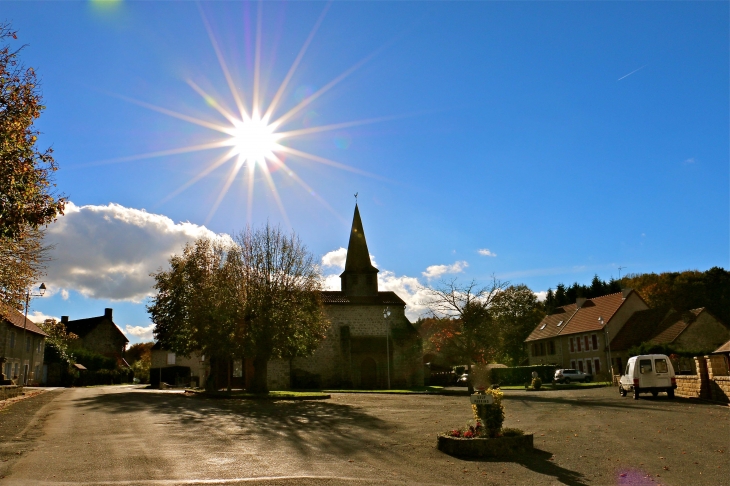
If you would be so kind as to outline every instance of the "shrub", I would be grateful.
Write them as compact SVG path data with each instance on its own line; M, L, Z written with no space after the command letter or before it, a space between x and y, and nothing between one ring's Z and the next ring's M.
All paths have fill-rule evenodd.
M538 390L541 388L542 384L542 380L538 377L533 379L531 385L533 389Z
M504 428L502 431L502 436L507 437L513 437L522 436L524 435L524 431L520 429L516 428Z
M486 430L487 437L497 437L502 428L504 417L504 408L502 404L503 393L498 389L494 389L490 388L484 392L493 397L494 403L490 405L472 405L475 421L482 424Z

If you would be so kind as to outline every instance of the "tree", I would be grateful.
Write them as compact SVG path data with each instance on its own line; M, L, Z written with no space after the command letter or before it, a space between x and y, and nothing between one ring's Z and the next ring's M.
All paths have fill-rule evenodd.
M438 287L424 289L429 297L422 303L427 306L432 317L435 330L432 334L430 340L435 349L452 360L461 360L463 364L467 364L470 373L472 363L489 363L498 355L500 347L499 336L495 321L490 314L490 307L498 293L507 285L493 278L490 285L480 288L475 280L465 285L458 284L456 279L441 283ZM473 393L473 384L469 382L469 391Z
M18 57L21 48L13 51L6 43L0 49L0 301L16 309L22 306L26 290L41 274L46 256L42 242L42 228L54 220L58 214L62 214L67 198L53 194L52 174L58 169L50 148L42 150L37 147L38 130L32 125L44 109L34 69L23 66ZM18 39L8 23L0 24L0 40Z
M173 255L170 259L170 268L153 274L157 293L147 308L155 325L154 335L163 347L182 355L189 356L195 352L227 362L236 354L241 354L241 350L233 340L235 333L235 315L238 305L234 300L236 284L231 277L231 267L227 262L230 248L219 241L200 239L191 244L186 245L181 255Z
M12 52L9 45L4 45L0 50L0 237L15 238L30 229L37 229L53 221L59 213L63 214L66 198L53 196L51 189L55 187L51 180L52 173L58 169L52 155L52 149L39 150L36 145L39 133L33 125L44 109L34 68L25 68L18 59L19 49ZM17 35L8 24L0 24L0 39L17 39Z
M148 383L151 364L151 350L154 344L152 341L147 343L136 343L129 347L125 352L125 358L134 372L134 376L139 379L141 383Z
M537 299L536 295L525 284L510 286L495 295L493 299L489 310L496 324L500 336L502 360L514 366L518 365L528 356L523 342L545 315L543 307Z
M148 309L156 326L154 333L162 346L184 355L196 352L229 361L235 355L253 359L254 374L250 391L258 393L267 392L267 366L270 359L303 356L312 353L325 334L327 326L321 302L321 276L314 257L294 234L286 235L279 229L268 225L259 230L248 229L237 236L233 244L226 245L203 239L185 247L182 255L170 258L170 269L153 274L157 293Z
M54 319L47 319L38 326L46 333L46 342L56 353L62 362L69 363L74 362L74 357L70 354L68 350L70 343L79 337L75 334L67 331L65 324Z
M321 298L321 285L322 279L316 260L295 234L285 235L282 231L268 225L258 231L249 229L237 236L232 258L236 276L239 309L236 320L237 340L243 349L245 355L253 358L254 372L252 392L267 392L267 362L273 358L290 358L311 354L324 337L328 323L324 316Z

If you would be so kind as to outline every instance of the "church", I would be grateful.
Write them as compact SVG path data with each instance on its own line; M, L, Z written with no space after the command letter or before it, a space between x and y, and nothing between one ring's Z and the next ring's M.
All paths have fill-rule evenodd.
M422 344L418 333L405 314L406 303L393 291L379 291L377 275L379 271L371 262L359 209L356 203L344 271L340 274L341 291L323 291L323 302L330 325L326 337L312 356L292 359L290 371L290 383L293 388L350 388L378 389L423 386Z

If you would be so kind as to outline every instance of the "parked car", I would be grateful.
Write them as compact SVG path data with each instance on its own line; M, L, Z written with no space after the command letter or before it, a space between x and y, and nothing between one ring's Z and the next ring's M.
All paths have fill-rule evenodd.
M589 383L592 379L592 375L583 372L575 369L557 369L555 373L553 381L559 383L569 384L572 382L582 382Z
M456 382L456 386L468 386L469 377L468 373L464 373L457 378Z
M651 355L641 355L629 358L625 372L620 378L619 385L619 392L621 396L626 396L628 392L633 392L634 399L638 399L640 393L650 393L655 397L661 392L666 392L669 398L674 398L675 389L677 388L675 374L672 363L666 355L658 354Z

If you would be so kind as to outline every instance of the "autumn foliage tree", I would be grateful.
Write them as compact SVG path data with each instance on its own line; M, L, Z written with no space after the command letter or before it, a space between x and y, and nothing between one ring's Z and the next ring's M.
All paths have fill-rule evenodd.
M42 244L42 228L62 213L67 199L54 194L52 176L57 169L51 148L41 149L37 147L38 131L33 125L44 109L35 70L23 66L18 57L21 48L12 48L7 42L17 39L17 33L12 30L9 24L0 24L0 38L5 44L0 47L0 301L17 308L21 306L26 288L33 283L42 271L45 257Z
M493 278L491 284L481 287L473 280L466 284L461 284L455 279L441 283L438 287L424 289L428 297L421 303L428 307L431 319L429 323L431 327L429 341L435 351L441 354L449 361L467 365L470 371L472 364L492 362L499 353L500 343L497 323L491 314L489 309L497 295L505 287L505 283ZM471 381L468 390L473 391Z
M182 255L171 257L169 270L161 270L153 275L157 293L148 309L156 326L154 334L163 347L184 355L194 352L229 360L233 357L245 357L253 360L254 374L250 391L260 393L267 392L268 360L310 355L324 337L327 325L321 302L321 276L315 259L295 234L284 234L280 229L267 225L259 230L248 229L236 237L234 243L228 244L203 239L185 247Z

